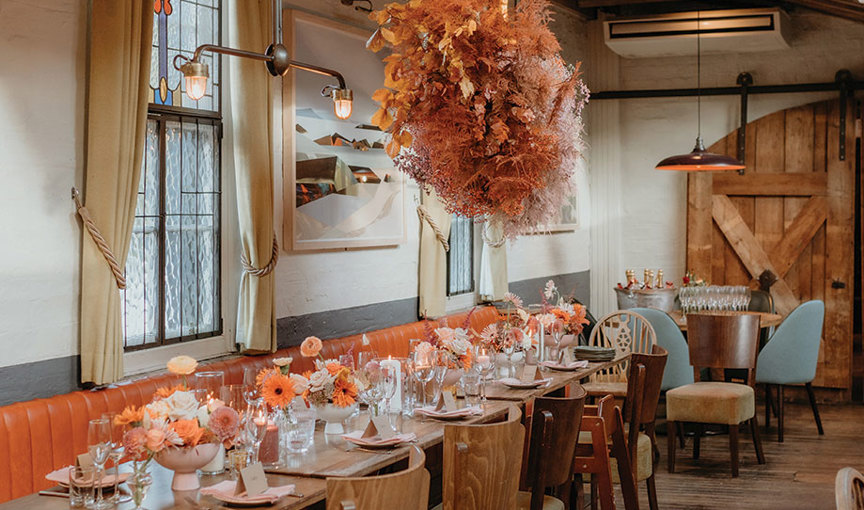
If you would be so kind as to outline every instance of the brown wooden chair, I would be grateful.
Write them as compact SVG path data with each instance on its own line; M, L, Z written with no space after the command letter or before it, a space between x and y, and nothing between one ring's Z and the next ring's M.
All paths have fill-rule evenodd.
M579 386L575 386L567 398L539 397L534 400L531 420L530 443L527 459L527 486L532 490L519 492L517 506L521 510L541 510L564 509L569 502L570 494L570 486L573 476L572 466L587 392ZM550 487L554 488L558 498L543 494Z
M847 467L838 471L835 482L835 501L837 510L864 510L864 476L854 468Z
M412 446L407 469L398 473L376 476L341 478L327 478L326 510L376 510L384 508L396 508L410 510L427 510L431 475L424 467L426 454L416 446Z
M646 481L650 509L654 510L658 508L654 475L655 459L659 457L659 449L656 444L655 420L661 385L668 354L664 348L654 344L651 354L633 353L630 359L631 366L623 415L628 428L628 448L636 482ZM644 367L644 377L638 375L639 367Z
M585 406L581 426L580 441L577 445L573 466L575 477L571 490L571 508L583 508L583 474L591 474L591 501L592 509L597 507L597 500L603 510L615 510L612 472L610 455L616 459L618 478L621 482L622 493L626 510L638 510L638 497L625 436L623 419L621 409L614 405L614 396L608 395L599 400L597 406ZM635 376L644 380L645 368L640 365L635 368Z
M687 318L690 359L696 382L669 390L666 394L666 403L668 430L668 468L670 473L674 472L676 423L700 423L694 441L694 459L698 459L700 451L701 423L728 425L732 475L737 478L739 469L738 450L738 430L741 423L749 423L758 462L764 464L765 460L762 452L755 409L755 396L754 392L756 357L761 317L755 313L715 313L688 314ZM719 381L701 382L700 368L720 369L746 369L743 384Z
M589 345L601 347L612 347L616 349L616 355L622 355L631 353L650 353L652 346L656 344L656 334L650 322L643 316L628 310L619 310L608 314L600 319L593 330L589 339ZM610 393L617 398L624 398L627 391L627 378L630 361L626 361L595 375L584 386L589 396L598 398Z
M443 510L495 510L516 508L525 429L520 422L521 413L516 406L511 406L507 421L497 423L470 425L448 424L444 428L443 462Z

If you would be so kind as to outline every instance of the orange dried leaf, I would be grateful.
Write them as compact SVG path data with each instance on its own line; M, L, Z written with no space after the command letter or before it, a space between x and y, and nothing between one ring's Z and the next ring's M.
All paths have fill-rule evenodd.
M384 39L381 33L381 29L377 29L373 34L366 42L366 47L372 51L377 52L381 50L384 46Z
M401 146L395 137L386 145L386 151L389 157L394 158L398 156L401 149Z
M398 44L399 40L394 32L382 26L379 30L384 39L388 42L395 45Z
M382 131L386 131L393 123L393 119L387 109L383 108L379 108L373 116L371 120L372 124L378 126Z
M388 89L383 88L376 90L372 97L373 100L377 102L382 103L393 97L392 96L392 92Z

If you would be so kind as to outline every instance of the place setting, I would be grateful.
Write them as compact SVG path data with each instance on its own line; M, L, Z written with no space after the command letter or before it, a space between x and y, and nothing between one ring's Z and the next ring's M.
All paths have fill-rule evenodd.
M270 487L262 463L255 462L238 471L237 480L226 480L208 487L201 488L199 492L203 496L209 496L230 506L239 507L255 507L263 505L272 505L285 496L303 497L303 495L296 492L296 486L292 484Z
M390 423L389 417L380 415L371 417L369 422L365 429L355 431L342 435L341 438L354 446L345 451L366 450L370 450L376 452L382 451L387 451L413 443L417 438L416 434L412 433L397 433Z

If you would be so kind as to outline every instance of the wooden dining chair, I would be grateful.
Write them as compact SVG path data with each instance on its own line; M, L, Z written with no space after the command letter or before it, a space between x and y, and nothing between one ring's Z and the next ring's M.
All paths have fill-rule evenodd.
M602 317L598 322L593 330L589 339L589 345L600 347L611 347L615 349L617 356L629 354L633 352L642 353L650 353L652 346L656 344L656 334L650 322L644 316L629 310L618 310ZM611 394L618 398L624 398L627 390L627 375L629 367L629 362L625 361L594 375L584 386L590 397L601 397L607 394Z
M517 503L525 430L520 421L521 413L516 406L510 406L507 421L490 424L447 424L444 429L443 462L443 501L442 506L444 510L495 510L516 508Z
M655 423L656 412L660 394L660 389L668 353L660 346L654 345L650 354L634 353L630 357L631 366L628 378L627 395L624 405L623 415L627 434L627 445L633 471L633 476L636 483L646 481L649 505L652 510L658 509L655 480L655 459L659 459L659 449L656 444ZM644 368L644 376L638 374Z
M342 478L327 478L326 510L376 510L384 508L396 508L410 510L427 510L428 504L430 481L430 474L424 467L426 454L416 446L412 446L407 469L396 473L377 476Z
M584 389L577 385L566 398L538 397L533 402L533 413L531 419L530 442L527 460L527 485L531 491L519 491L517 506L520 510L563 510L568 506L573 475L572 466L582 418L585 400L587 394ZM545 495L545 489L552 487L557 497Z
M716 312L710 313L689 314L687 318L690 359L694 369L694 376L697 382L670 390L666 394L668 442L668 471L673 474L675 466L676 423L696 423L700 425L694 438L693 458L697 460L700 454L701 424L719 424L728 426L732 476L737 478L739 469L738 448L738 431L740 423L749 423L759 465L765 463L760 441L755 408L754 384L760 317L757 313L733 313ZM745 374L743 383L717 381L701 382L700 368L722 369L743 369Z
M835 481L835 496L836 510L864 510L864 476L854 468L850 467L846 467L838 471Z
M624 421L620 407L614 405L614 396L606 395L598 401L597 405L589 405L584 407L579 441L577 445L573 463L574 481L571 488L571 508L583 508L584 488L583 475L590 475L591 491L591 507L596 510L598 501L602 510L615 510L612 467L612 457L616 460L617 471L626 510L638 510L638 497L625 435ZM643 365L637 365L634 372L637 379L644 379L645 370Z

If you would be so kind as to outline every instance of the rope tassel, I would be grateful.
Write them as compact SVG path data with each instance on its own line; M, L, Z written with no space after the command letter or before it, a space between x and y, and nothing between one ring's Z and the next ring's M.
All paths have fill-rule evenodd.
M80 194L76 187L72 187L71 192L72 198L76 206L76 211L95 244L102 254L108 264L111 271L115 279L117 286L120 290L124 290L126 286L125 272L120 267L113 252L95 224L87 208L81 204Z
M271 273L275 268L278 262L279 256L279 247L275 233L274 232L273 240L271 258L266 266L259 268L254 267L249 260L246 259L245 253L241 255L241 263L244 271L252 276L263 277Z

